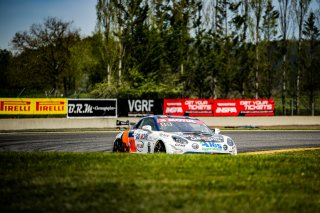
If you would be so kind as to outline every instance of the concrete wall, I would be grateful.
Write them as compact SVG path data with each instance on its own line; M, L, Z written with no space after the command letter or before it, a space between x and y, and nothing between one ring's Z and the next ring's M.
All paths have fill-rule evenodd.
M210 126L220 126L224 127L229 126L293 126L300 125L304 126L311 125L320 125L320 116L270 116L266 117L212 117L204 118L206 117L201 118L199 118Z
M43 118L37 119L0 119L0 130L21 130L44 129L67 129L90 128L115 128L117 119L125 121L129 120L132 122L137 122L140 118L119 118L91 119L87 118L79 119L55 118L51 118L47 119ZM238 126L276 126L299 125L320 125L320 116L275 116L273 117L199 117L199 119L205 122L209 126L217 127Z

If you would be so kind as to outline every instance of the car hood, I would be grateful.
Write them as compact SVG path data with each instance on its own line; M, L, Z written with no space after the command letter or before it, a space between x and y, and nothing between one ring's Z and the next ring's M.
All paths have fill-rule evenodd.
M224 136L219 134L207 134L189 133L177 133L175 134L186 139L190 141L208 142L224 142Z

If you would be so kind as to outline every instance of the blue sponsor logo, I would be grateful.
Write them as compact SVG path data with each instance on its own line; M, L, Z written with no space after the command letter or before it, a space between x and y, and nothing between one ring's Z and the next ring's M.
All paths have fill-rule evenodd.
M147 140L148 136L148 134L143 134L137 133L139 134L135 134L135 139L137 140L142 139Z
M134 131L129 131L128 136L129 138L133 138L134 136Z
M202 150L207 151L213 151L222 150L222 146L219 144L212 142L203 142L201 143L202 147Z

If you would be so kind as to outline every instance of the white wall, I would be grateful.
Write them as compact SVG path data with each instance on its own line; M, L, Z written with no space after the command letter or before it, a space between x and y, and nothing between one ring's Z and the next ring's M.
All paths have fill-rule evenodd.
M43 129L70 129L93 128L115 128L117 119L125 121L129 120L132 122L137 122L140 118L108 118L92 119L86 118L78 119L56 118L40 118L38 119L0 119L0 130L20 130ZM199 117L199 119L205 122L209 126L216 127L239 126L274 126L297 125L320 125L320 116L275 116L273 117Z

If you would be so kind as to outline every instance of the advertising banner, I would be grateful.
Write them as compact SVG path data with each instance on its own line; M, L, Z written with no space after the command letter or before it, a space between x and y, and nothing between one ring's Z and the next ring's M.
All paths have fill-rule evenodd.
M0 114L25 115L39 115L62 114L66 114L70 117L114 117L121 116L138 117L161 114L167 115L186 116L274 116L274 99L241 99L231 100L223 99L219 100L207 99L124 99L78 99L52 98L0 98Z
M67 99L63 98L38 98L34 99L28 98L0 98L0 114L11 114L22 115L43 114L47 115L52 114L66 114L66 107Z
M239 116L240 110L238 106L238 100L215 100L214 103L214 116Z
M163 114L167 115L188 116L213 116L213 112L214 108L213 109L214 104L214 100L208 99L164 99L164 110Z
M250 100L238 100L238 108L240 112L240 114L238 115L251 116L274 116L274 100L272 99L254 99Z
M274 99L242 99L230 100L224 99L220 100L206 99L164 99L164 115L189 116L274 116Z
M121 117L141 117L149 115L154 115L163 114L163 99L118 99L118 116Z
M66 114L67 110L67 100L63 98L62 99L58 98L55 98L51 99L32 99L33 102L31 102L35 104L33 106L34 108L34 114Z
M163 113L164 115L168 115L183 116L185 112L184 113L184 108L183 104L184 100L182 99L164 99L164 106Z
M68 112L67 114L68 118L81 118L85 117L89 118L98 117L117 117L117 99L68 99Z

